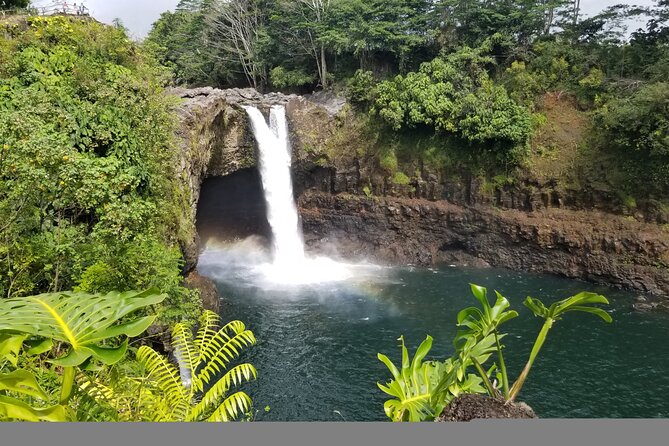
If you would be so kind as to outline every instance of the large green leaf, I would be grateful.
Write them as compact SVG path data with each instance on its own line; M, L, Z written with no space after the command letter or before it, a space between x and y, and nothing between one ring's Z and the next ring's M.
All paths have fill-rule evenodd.
M4 419L36 422L40 421L61 422L69 421L70 418L67 410L64 406L58 405L46 408L34 408L19 400L8 396L0 395L0 420Z
M10 373L4 374L0 374L0 391L9 391L23 394L45 400L49 399L45 392L41 388L33 374L25 370L17 370Z
M136 336L145 330L155 320L153 315L118 324L119 320L138 309L162 302L166 296L154 288L143 292L112 292L105 295L92 295L84 293L66 292L46 294L21 298L0 300L0 332L22 333L69 343L72 349L66 357L57 360L61 365L77 366L92 357L106 364L110 364L120 359L125 352L126 344L113 348L98 346L101 341L119 336Z
M0 359L8 360L16 368L20 351L22 347L23 343L27 336L8 333L0 333Z

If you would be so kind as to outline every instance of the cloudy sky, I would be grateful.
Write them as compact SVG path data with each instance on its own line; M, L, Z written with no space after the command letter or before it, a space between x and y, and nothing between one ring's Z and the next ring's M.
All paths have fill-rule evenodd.
M110 23L115 18L120 18L124 24L135 38L143 38L149 31L153 22L157 19L162 12L174 9L179 0L84 0L83 2L90 10L94 17L103 22ZM652 5L654 0L639 0L627 2L623 0L581 0L581 9L584 15L592 15L611 5L622 3L628 3L640 5ZM35 4L60 2L63 0L35 0ZM81 0L69 0L69 3L81 3Z

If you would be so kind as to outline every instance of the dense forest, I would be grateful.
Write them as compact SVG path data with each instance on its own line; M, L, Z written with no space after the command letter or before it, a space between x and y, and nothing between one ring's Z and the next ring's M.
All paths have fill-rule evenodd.
M578 110L586 111L594 132L586 140L592 156L585 164L605 163L602 171L613 172L604 179L627 196L662 198L669 185L669 137L667 115L669 55L669 3L661 0L653 7L611 6L593 17L582 17L578 1L391 0L291 0L183 0L174 12L165 12L155 24L145 44L163 64L172 68L176 84L228 87L250 86L265 91L274 90L304 92L327 88L344 94L362 111L393 130L398 139L407 134L422 141L420 150L447 164L490 172L493 177L527 161L531 137L545 122L540 105L548 93L573 100ZM645 26L627 33L629 25L646 22Z

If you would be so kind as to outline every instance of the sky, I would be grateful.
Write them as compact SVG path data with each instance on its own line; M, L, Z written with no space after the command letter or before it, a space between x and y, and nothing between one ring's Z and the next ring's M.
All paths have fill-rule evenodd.
M111 23L115 18L119 18L134 38L140 39L146 36L152 25L158 18L162 12L174 9L179 0L84 0L83 2L89 9L92 16L105 23ZM629 3L644 6L648 6L654 4L653 0L639 0L627 2L623 0L581 0L581 10L584 15L594 15L609 6L621 3ZM35 0L35 4L60 2L63 0ZM81 0L69 0L69 3L81 3ZM630 25L630 27L635 29L639 26Z

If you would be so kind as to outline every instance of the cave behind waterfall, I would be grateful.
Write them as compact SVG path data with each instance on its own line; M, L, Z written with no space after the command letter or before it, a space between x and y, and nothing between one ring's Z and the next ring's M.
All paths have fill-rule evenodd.
M270 239L271 231L266 218L266 205L263 192L261 178L257 168L247 168L222 177L210 177L203 182L197 211L197 231L203 245L211 241L226 242L245 238L252 235L259 235Z

